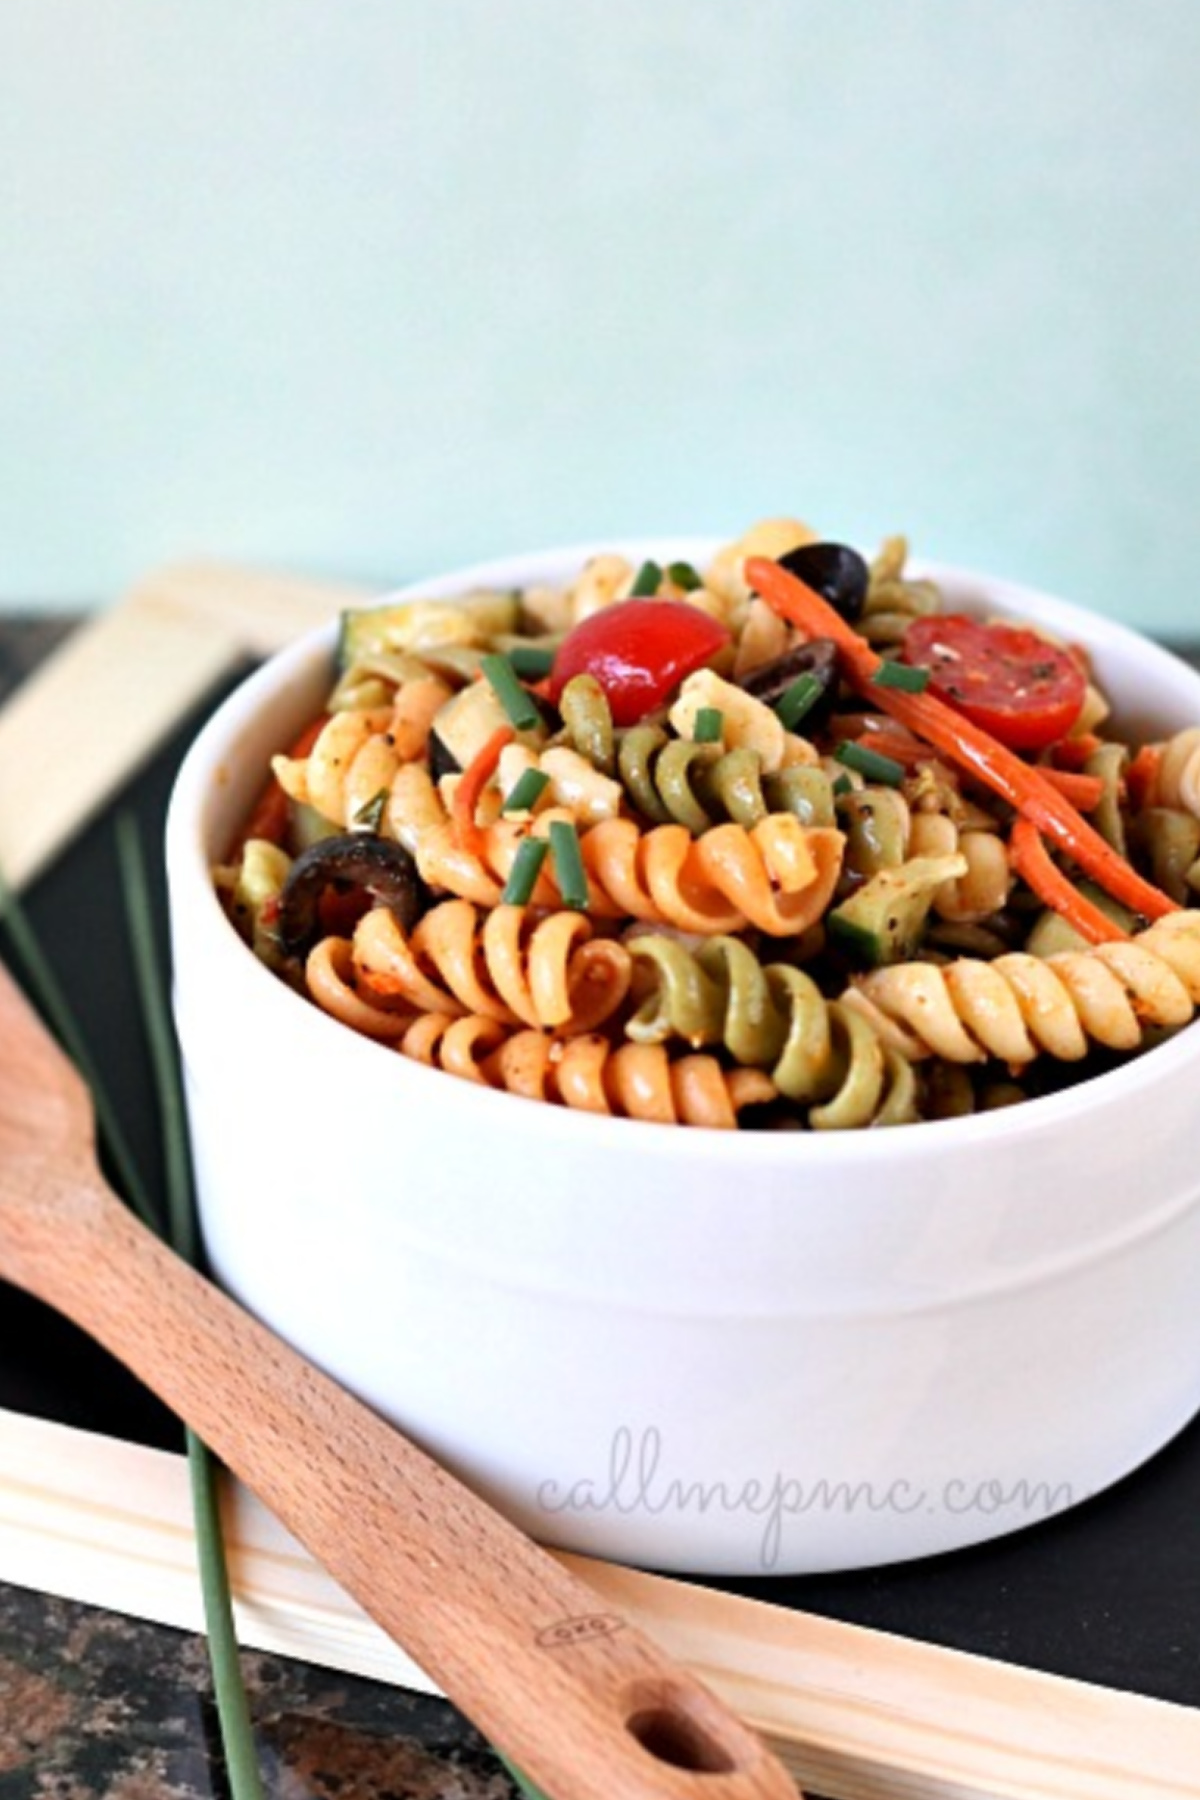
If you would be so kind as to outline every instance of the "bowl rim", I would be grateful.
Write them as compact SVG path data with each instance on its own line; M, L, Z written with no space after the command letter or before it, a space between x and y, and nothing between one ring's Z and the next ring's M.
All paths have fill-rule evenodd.
M795 1160L796 1168L879 1167L942 1150L975 1153L982 1144L1016 1145L1045 1136L1174 1077L1200 1060L1200 1017L1165 1042L1065 1089L989 1112L918 1122L915 1129L761 1132L663 1125L536 1102L542 1135L564 1136L575 1150L603 1149L618 1128L622 1146L652 1159L676 1154L689 1143L706 1157L731 1158L743 1169ZM311 1055L361 1061L362 1080L398 1074L379 1054L381 1046L353 1031L297 994L256 958L225 917L210 876L214 857L205 840L205 816L223 784L239 736L251 726L260 706L317 669L317 659L333 655L337 615L270 656L216 706L184 755L169 799L165 840L172 933L201 931L196 947L211 982L213 958L238 953L229 969L247 996L276 1016L282 1041L311 1043ZM974 598L1004 614L1032 604L1039 622L1083 636L1091 649L1131 653L1170 681L1195 690L1195 720L1200 724L1200 674L1169 650L1122 623L1021 583L954 565L912 558L907 569L953 588L969 610ZM557 579L597 553L694 559L709 557L723 540L665 535L556 546L477 562L384 592L364 604L379 607L419 598L442 599L468 590ZM509 1119L517 1095L459 1079L455 1085L466 1128ZM446 1072L408 1060L402 1067L416 1107L430 1079L437 1085L430 1095L446 1100Z

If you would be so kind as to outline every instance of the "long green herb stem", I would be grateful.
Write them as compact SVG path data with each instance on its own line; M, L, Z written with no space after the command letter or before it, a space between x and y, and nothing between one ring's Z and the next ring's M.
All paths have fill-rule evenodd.
M176 1042L157 945L156 926L145 861L136 821L131 814L121 813L115 823L128 935L143 1028L150 1057L163 1146L168 1241L177 1254L194 1266L198 1259L199 1246L196 1225L188 1134Z
M117 819L117 836L127 920L136 979L163 1133L169 1241L182 1258L195 1265L198 1253L192 1170L177 1048L159 955L147 872L138 829L132 815L122 814ZM218 1501L218 1472L213 1456L189 1427L186 1439L201 1588L218 1720L232 1800L262 1800L263 1790L247 1696L242 1676Z
M156 1210L114 1108L99 1075L83 1033L46 956L20 899L0 874L0 918L19 961L36 1005L89 1087L93 1099L97 1128L112 1172L128 1203L144 1222L157 1232L161 1227Z

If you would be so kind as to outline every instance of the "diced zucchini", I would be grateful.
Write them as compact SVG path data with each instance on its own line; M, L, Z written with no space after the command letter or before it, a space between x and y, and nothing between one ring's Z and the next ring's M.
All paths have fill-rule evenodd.
M325 838L339 834L343 828L329 819L316 808L308 803L291 802L288 831L288 841L293 853L297 854Z
M1028 954L1043 958L1063 952L1074 952L1090 948L1088 941L1061 915L1048 908L1040 913L1026 940L1025 949ZM1079 881L1078 888L1094 905L1124 931L1131 932L1138 926L1135 914L1090 881Z
M264 921L264 911L278 901L291 867L291 859L285 850L268 840L253 838L247 840L239 863L227 888L230 917L238 931L252 947L259 959L276 969L283 960L273 926Z
M480 590L451 601L416 599L390 606L345 610L341 616L337 656L339 669L343 672L363 659L381 653L441 646L486 647L499 634L514 633L519 625L521 593Z
M496 730L510 724L507 712L489 681L481 679L462 689L440 707L434 717L433 730L441 744L453 757L461 769L466 769ZM518 733L518 741L535 746L546 738L545 728L539 724L531 730Z
M942 856L914 857L899 865L879 871L857 891L829 913L827 921L831 934L865 964L880 966L909 959L917 948L936 889L945 881L956 879L967 873L966 857L956 853Z

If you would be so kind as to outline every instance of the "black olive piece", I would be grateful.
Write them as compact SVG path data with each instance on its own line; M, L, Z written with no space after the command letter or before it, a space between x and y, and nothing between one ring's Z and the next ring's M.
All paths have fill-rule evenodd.
M793 647L778 657L756 668L743 677L741 684L746 691L770 706L774 706L802 674L811 674L820 684L822 691L798 722L796 729L806 735L829 716L837 690L839 675L838 655L833 639L816 638Z
M798 547L777 559L780 565L803 581L829 603L849 623L855 623L862 615L869 584L869 567L861 555L850 547L833 543L818 542Z
M430 775L436 783L443 775L462 773L462 765L454 754L435 729L431 728L428 734L428 754Z
M360 832L323 838L306 849L294 860L280 895L277 929L280 942L287 955L304 954L321 934L320 901L331 886L341 895L357 891L388 908L405 930L411 929L426 905L426 892L410 853L395 842Z

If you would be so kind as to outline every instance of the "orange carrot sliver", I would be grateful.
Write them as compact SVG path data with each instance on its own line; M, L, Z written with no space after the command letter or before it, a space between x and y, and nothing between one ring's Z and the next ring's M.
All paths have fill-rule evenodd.
M1131 803L1136 810L1146 805L1148 795L1153 791L1162 757L1162 746L1157 744L1143 744L1126 770L1126 783Z
M762 557L747 558L744 571L749 585L780 615L811 636L830 637L840 652L844 675L859 692L997 793L1067 852L1111 896L1147 918L1158 918L1180 909L1167 895L1140 876L1045 778L1044 774L928 691L918 693L872 682L881 660L863 638L823 598L778 563Z
M239 854L250 839L262 839L277 845L282 843L288 824L290 800L278 780L272 773L257 801L234 850L235 855ZM323 712L307 725L286 753L289 760L298 760L309 755L329 718L329 713Z
M1061 739L1049 749L1055 766L1065 770L1081 770L1088 757L1102 747L1102 741L1096 733L1088 732Z
M517 736L511 724L497 728L485 742L461 776L455 789L453 803L453 823L456 841L460 848L477 857L481 855L484 848L484 835L475 818L476 808L481 794L497 767L502 750Z
M1011 862L1016 873L1022 877L1037 897L1076 930L1090 943L1127 940L1128 934L1080 892L1053 862L1036 828L1028 819L1018 818L1014 823L1011 835Z
M1045 780L1082 812L1092 811L1099 804L1104 792L1104 782L1101 777L1079 772L1042 766L1040 772Z

